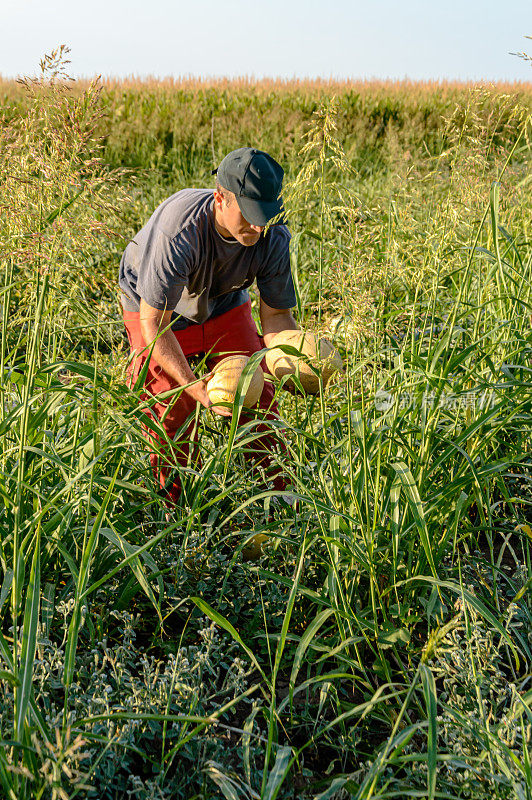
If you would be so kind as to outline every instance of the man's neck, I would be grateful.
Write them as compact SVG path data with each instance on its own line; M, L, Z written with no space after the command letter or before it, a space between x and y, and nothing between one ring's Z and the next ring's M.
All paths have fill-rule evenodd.
M221 215L219 211L213 202L213 218L216 231L224 238L231 241L235 241L234 237L230 233L223 225L221 219L220 220Z

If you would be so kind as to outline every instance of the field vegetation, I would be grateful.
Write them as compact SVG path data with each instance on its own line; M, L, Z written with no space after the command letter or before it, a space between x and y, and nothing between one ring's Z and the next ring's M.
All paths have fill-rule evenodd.
M155 800L375 800L412 797L532 800L532 332L531 85L146 81L75 83L69 79L65 48L44 58L39 78L0 82L2 133L0 144L1 339L0 362L0 794L10 800L85 798ZM126 385L128 349L117 302L117 268L122 249L163 198L183 187L212 185L211 170L226 152L247 143L266 149L285 166L298 320L304 328L327 332L342 355L346 371L315 397L278 390L281 417L268 424L282 446L274 454L291 486L281 497L247 456L256 443L258 416L238 427L198 411L203 459L182 469L183 497L170 515L152 479L143 438L140 385ZM246 559L257 533L269 537L258 560Z

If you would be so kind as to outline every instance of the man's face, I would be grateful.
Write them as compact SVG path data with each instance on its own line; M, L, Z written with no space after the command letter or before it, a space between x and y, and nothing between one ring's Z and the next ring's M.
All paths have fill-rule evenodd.
M251 246L257 243L265 226L255 226L247 222L240 211L239 207L234 194L224 189L222 193L214 191L215 208L214 209L216 226L221 235L227 238L231 237L240 243L245 246Z

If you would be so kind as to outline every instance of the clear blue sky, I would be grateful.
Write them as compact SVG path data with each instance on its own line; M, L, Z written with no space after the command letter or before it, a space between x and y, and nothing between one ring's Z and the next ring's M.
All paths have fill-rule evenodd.
M71 75L91 76L96 74L120 76L249 76L371 78L532 80L532 66L508 53L518 51L532 52L532 41L523 37L532 34L532 0L353 0L217 0L22 0L0 0L0 74L7 76L36 73L40 57L62 42L71 47Z

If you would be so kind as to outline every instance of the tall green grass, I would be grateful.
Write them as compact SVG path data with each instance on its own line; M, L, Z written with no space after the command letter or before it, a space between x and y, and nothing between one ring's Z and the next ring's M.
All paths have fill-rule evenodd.
M363 168L344 143L345 124L360 124L342 101L323 103L293 164L285 195L294 233L293 262L301 324L330 332L345 361L345 375L315 398L278 391L281 417L269 425L284 446L273 453L291 485L282 497L247 456L256 443L258 416L236 428L199 413L202 458L182 471L182 499L170 516L151 479L142 435L140 388L125 385L126 348L107 284L124 242L111 238L148 213L157 196L176 187L157 161L151 197L143 189L128 200L129 180L104 164L115 130L97 86L68 88L64 81L64 51L45 59L40 82L27 82L26 116L12 115L2 144L2 347L0 595L1 716L0 781L5 797L270 798L530 798L532 547L530 484L531 378L530 118L516 97L474 93L450 114L430 155L405 158L405 142L388 140L389 162L380 170ZM135 106L136 135L120 133L122 150L140 147L142 166L153 167L149 149L164 145L158 133L141 146L143 117ZM211 163L205 153L178 146L184 181L206 175ZM243 551L258 532L270 537L260 561L243 561ZM164 113L161 97L147 93L136 98L151 116ZM106 142L94 140L100 130L110 130ZM209 102L228 102L212 89Z

